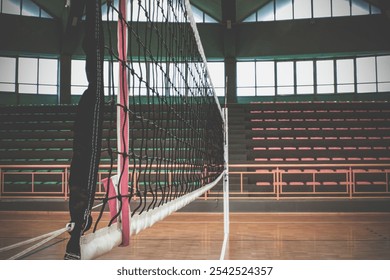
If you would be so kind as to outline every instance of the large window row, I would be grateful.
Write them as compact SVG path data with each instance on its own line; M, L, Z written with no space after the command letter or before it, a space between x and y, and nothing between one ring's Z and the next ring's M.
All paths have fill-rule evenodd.
M159 3L155 1L132 1L131 4L127 5L127 20L133 19L139 22L145 22L149 20L146 14L145 10L148 10L153 17L153 19L157 22L174 21L174 18L167 18L167 13L172 11L168 11L168 9L174 9L178 8L179 3L175 0L171 0L172 5L168 7L167 2L163 3ZM203 11L192 5L191 6L195 21L199 23L217 23L217 20L216 20ZM102 5L102 17L104 21L108 19L118 21L118 13L111 9L108 15L107 13L107 4ZM118 10L119 4L119 0L114 0L114 5ZM180 5L184 5L183 1Z
M50 15L30 0L0 0L0 13L17 15L28 16L37 17L48 18L52 18Z
M266 96L304 94L364 93L373 92L390 92L390 55L375 56L308 60L276 61L254 60L237 62L237 96ZM21 57L0 57L0 92L16 92L24 94L50 94L57 95L59 86L58 72L58 59ZM73 95L82 94L88 85L85 73L85 60L72 60L71 75L71 91ZM223 62L209 62L208 67L213 84L218 96L224 96L225 78ZM153 73L145 70L149 67L145 64L141 64L141 71L145 74L145 79L169 96L169 82L162 71ZM118 64L114 63L114 69L109 69L109 62L104 62L104 81L106 94L108 94L110 86L110 72L114 77L114 86L118 86ZM141 82L140 87L143 92L147 94L143 84ZM169 66L165 65L165 70L169 71Z
M166 95L171 95L172 88L169 85L169 80L164 76L163 70L169 73L171 65L162 64L162 70L159 68L155 69L155 72L151 72L147 64L144 63L139 65L140 69L136 69L136 73L142 73L144 81L147 81ZM71 75L71 93L74 95L80 95L87 89L88 83L85 72L85 60L72 60ZM114 62L111 67L107 60L104 63L104 76L105 94L110 95L110 90L114 89L114 94L117 94L119 82L119 67L118 62ZM224 96L224 89L225 85L224 78L224 62L208 62L208 67L213 85L218 96ZM141 95L147 95L147 90L144 83L139 83L138 79L132 79L129 75L128 80L140 89ZM175 79L173 73L169 79ZM181 65L177 66L184 69L185 65ZM109 77L113 77L113 79L109 79ZM109 84L113 82L113 85Z
M57 95L58 91L58 59L40 58L14 57L0 57L0 92L18 92L24 94L50 94Z
M20 57L0 57L0 92L18 93L25 94L46 94L57 95L59 86L59 64L58 59L44 58ZM88 83L85 72L85 60L72 60L71 69L71 95L80 95L88 88ZM217 94L223 97L224 93L224 66L223 62L210 62L208 66L213 84ZM118 75L119 68L118 61L114 63L111 70L109 62L104 61L104 76L105 94L108 95L110 88L114 88L116 95L119 82ZM164 92L169 95L170 87L162 71L157 73L150 73L144 78L147 80L155 79L155 86L160 87L160 92ZM146 70L147 64L141 64L140 69L143 73L148 73ZM146 95L146 90L145 85L141 83L140 86L141 92ZM113 86L109 83L113 80L108 78L111 74L114 77L113 82ZM137 81L130 80L130 76L128 80L136 83ZM169 69L167 65L164 69Z
M245 19L244 22L268 21L285 20L311 18L335 17L344 16L353 16L375 14L379 14L382 12L378 8L364 0L273 0Z
M247 61L238 62L237 67L237 81L238 86L237 91L237 96L266 96L283 95L308 94L360 93L375 92L390 92L390 55L382 56L358 57L338 59L300 60L290 61Z

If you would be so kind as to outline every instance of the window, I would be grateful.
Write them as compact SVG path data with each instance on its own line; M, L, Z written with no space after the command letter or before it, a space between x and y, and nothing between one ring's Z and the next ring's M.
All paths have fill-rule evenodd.
M41 94L57 94L58 78L58 61L54 59L39 59L38 74L39 72L38 79L38 93Z
M29 58L19 58L18 65L18 73L19 93L28 94L52 94L56 95L58 92L58 77L57 79L58 71L58 61L55 59Z
M334 1L334 0L332 1L332 5L333 11L332 9L332 14L334 17L343 16L350 16L351 14L351 5L350 0L344 0Z
M341 93L354 92L355 90L355 85L354 87L355 82L354 73L354 60L352 59L341 59L336 62L337 67L336 72L337 70L337 92Z
M311 7L311 0L297 0L299 1L294 1L294 18L297 19L307 18L311 18L311 12L312 14Z
M297 89L297 94L310 94L314 93L314 78L313 61L297 61L296 64Z
M340 16L354 16L374 14L379 14L382 12L377 7L364 0L273 0L265 5L256 12L250 15L244 20L245 22L262 21L285 20L311 18L335 17Z
M357 58L356 62L357 66L357 89L358 93L371 92L375 92L376 90L376 64L375 57L366 57L364 58Z
M238 63L237 64L237 95L240 96L255 96L256 94L256 87L255 89L256 82L255 75L256 71L255 66L255 62L240 62Z
M224 63L222 62L208 62L207 64L210 73L209 74L216 92L217 96L225 96L225 76Z
M119 62L113 62L112 64L107 61L104 61L103 66L104 67L103 71L104 75L104 79L105 95L116 95L118 94L119 78Z
M305 94L326 94L390 92L390 55L380 55L382 56L358 57L342 58L315 60L273 61L239 61L237 64L237 96L265 96L282 95Z
M314 18L331 17L331 0L313 0L313 16Z
M1 7L2 8L1 12L7 14L20 15L21 9L21 0L2 0Z
M370 4L367 2L363 0L355 0L353 1L352 2L352 11L351 9L352 15L366 15L370 14Z
M275 4L276 10L276 20L283 20L292 19L293 9L292 1L290 0L275 0L276 6Z
M17 15L28 16L46 18L52 18L50 15L34 3L33 1L29 0L0 0L0 13Z
M379 92L383 92L385 91L390 92L390 56L378 56L377 59L377 68L378 86L378 90Z
M261 61L256 63L256 79L258 88L257 89L257 95L262 96L271 96L275 95L275 63L272 61Z
M255 17L253 21L271 21L275 20L275 15L274 2L271 2L267 4L257 12L257 18Z
M158 3L155 1L139 1L135 0L130 2L127 6L127 20L129 20L141 22L145 22L149 20L147 15L145 11L150 11L150 14L156 23L157 22L174 21L173 17L172 19L166 18L168 12L163 10L168 8L166 3ZM217 21L209 15L203 11L192 5L191 5L194 18L196 22L209 23L216 23ZM102 19L105 20L109 19L116 21L118 20L118 16L117 12L111 9L109 14L107 16L107 5L106 3L102 5ZM172 5L173 9L180 9L176 1L172 1ZM114 8L119 9L119 0L114 0Z
M294 66L293 62L278 62L277 65L277 86L278 92L277 92L279 95L294 94Z
M87 76L86 78L85 69L85 60L72 60L71 67L71 94L74 95L81 95L87 89L88 85Z
M317 61L317 93L334 93L334 69L333 60L325 60L321 61Z
M10 57L0 57L0 92L15 92L16 88L15 89L16 77L16 58Z
M19 73L18 79L19 85L19 92L22 93L33 94L37 94L38 92L38 59L36 58L19 58L19 63L18 67Z
M202 23L217 23L217 21L213 18L203 11L192 5L191 4L193 14L194 16L195 22Z

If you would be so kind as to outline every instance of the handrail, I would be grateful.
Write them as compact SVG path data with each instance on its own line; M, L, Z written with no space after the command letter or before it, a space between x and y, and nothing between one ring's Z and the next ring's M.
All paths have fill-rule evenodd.
M232 199L246 198L255 199L269 198L278 200L288 197L300 198L315 197L345 197L351 199L357 197L361 198L368 197L390 197L390 164L339 164L255 164L251 164L229 164L229 175L233 180L238 177L239 181L231 182L230 190ZM24 198L39 198L46 197L68 199L68 180L70 164L46 165L36 165L0 165L0 199L13 197ZM42 191L37 190L41 185L34 180L39 176L44 176L48 174L59 177L57 189ZM24 190L11 189L11 186L7 186L7 177L12 176L24 175ZM326 177L328 173L339 178L339 185L329 182L321 185L320 177ZM104 169L109 169L110 164L101 164L99 174L99 183L107 173ZM205 195L205 199L216 197L220 199L220 191L214 189ZM299 178L299 182L290 183L285 179L289 176ZM104 194L100 183L97 190L97 194ZM259 181L248 183L244 182L254 178ZM374 181L365 180L370 176L375 176ZM31 181L25 179L31 174ZM303 179L302 175L307 177ZM170 173L164 170L163 172Z

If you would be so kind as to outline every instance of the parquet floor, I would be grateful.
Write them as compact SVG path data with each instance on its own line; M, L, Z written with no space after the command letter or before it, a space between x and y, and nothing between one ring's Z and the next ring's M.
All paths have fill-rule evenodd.
M226 258L236 260L341 260L345 259L350 260L390 260L390 213L235 213L231 213L230 235ZM165 259L172 260L195 260L215 259L219 258L223 237L223 218L222 214L188 213L176 213L148 229L133 237L129 247L118 247L99 258L105 260L114 259L161 260ZM0 216L0 248L62 228L68 220L68 214L64 212L9 212L1 211ZM62 259L68 237L67 232L58 237L24 257L23 259L34 259L49 260ZM20 252L28 246L5 252L0 252L0 259L6 259Z

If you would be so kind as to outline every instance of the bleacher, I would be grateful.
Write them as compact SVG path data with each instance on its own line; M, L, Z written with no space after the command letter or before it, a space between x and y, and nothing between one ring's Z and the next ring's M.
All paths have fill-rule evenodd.
M229 147L231 194L233 198L331 197L359 197L370 196L381 197L389 195L390 152L390 102L276 102L229 105ZM73 134L72 129L77 106L15 106L0 108L0 151L1 191L3 196L28 195L53 196L65 196L68 170L72 156ZM110 113L105 116L103 146L107 146L106 136L109 130ZM166 148L170 150L169 139L160 139L161 135L149 135L146 147L159 137L158 141L167 141ZM139 123L134 122L130 136L137 139ZM221 189L218 185L208 196L220 196ZM102 164L108 164L110 160L106 151L102 153ZM164 112L150 114L150 120L163 117ZM173 125L166 121L165 125ZM102 174L107 171L103 167ZM147 125L153 125L152 121Z
M69 174L69 168L73 153L73 127L76 115L77 106L73 105L65 106L13 106L0 108L0 181L1 195L6 197L15 196L34 196L43 197L48 196L67 197L67 182ZM139 115L129 115L131 129L129 134L131 138L130 144L134 149L137 157L132 161L142 165L146 157L166 157L175 150L186 149L185 144L177 145L181 137L185 137L186 129L182 127L178 130L177 123L167 119L167 114L162 109L157 112L150 111L147 105L134 105L147 121L141 122ZM99 181L109 173L110 163L110 158L107 148L108 134L110 133L111 147L116 147L116 131L115 127L116 113L111 114L110 109L106 107L104 118L102 146L101 165L99 172ZM140 175L138 183L142 185L148 180L157 180L157 172ZM162 148L158 150L150 148L157 142ZM102 194L105 192L99 183L98 193ZM162 128L158 132L154 132L156 126ZM170 128L175 130L174 135L170 133Z
M231 106L229 115L241 118L236 122L230 122L230 145L230 163L234 166L231 170L233 179L232 190L237 193L243 193L242 188L247 196L304 196L334 196L389 195L390 149L390 103L386 102L269 102L237 105ZM235 136L236 130L244 134ZM238 180L240 174L240 181L244 181L245 187ZM245 157L240 155L246 149Z

